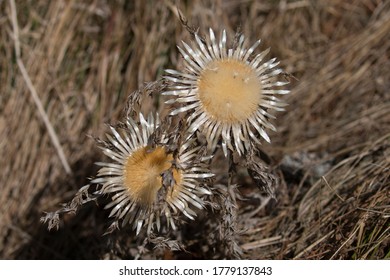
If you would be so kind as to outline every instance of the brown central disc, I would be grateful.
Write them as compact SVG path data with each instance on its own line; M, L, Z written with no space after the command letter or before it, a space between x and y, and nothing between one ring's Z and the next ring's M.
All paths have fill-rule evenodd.
M137 150L133 153L129 157L125 165L124 174L124 184L127 188L132 198L142 205L150 205L155 201L157 192L162 186L162 182L161 173L171 167L171 162L173 159L172 154L167 154L164 147L157 147L151 151L149 147L144 147ZM174 170L174 178L178 185L180 178L180 171Z
M239 123L244 121L250 117L257 109L261 98L261 85L255 70L244 62L234 59L226 59L224 60L217 60L210 63L207 66L201 73L198 82L198 97L207 113L214 119L223 123Z

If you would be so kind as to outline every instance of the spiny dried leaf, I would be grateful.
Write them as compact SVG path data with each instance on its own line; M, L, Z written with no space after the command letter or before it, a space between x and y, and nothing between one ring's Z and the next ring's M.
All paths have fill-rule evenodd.
M59 217L59 213L55 212L45 212L45 216L41 217L40 220L43 223L48 223L48 229L49 231L54 228L57 230L59 229L59 224L60 220Z
M245 165L251 178L252 178L258 188L263 192L267 193L270 197L275 199L275 188L278 183L278 179L275 175L270 172L268 167L261 161L259 157L256 156L252 150L246 157Z
M242 232L237 228L237 205L236 198L240 196L238 192L238 185L231 185L227 187L220 185L215 185L214 188L216 200L218 201L221 206L220 210L217 212L220 217L220 222L218 226L219 236L219 241L221 244L222 248L221 248L224 253L224 257L231 258L233 257L239 259L242 255L242 251L238 243L238 238Z
M145 83L145 85L141 88L133 92L128 96L124 111L127 118L135 118L137 117L140 110L141 105L144 100L145 97L151 97L159 95L162 91L164 91L167 86L166 82L164 80L160 79L159 80L151 82Z
M186 251L185 248L186 247L177 240L172 240L168 238L160 237L151 237L147 239L149 240L147 241L153 244L155 249L168 249L172 251Z
M104 235L108 235L111 234L117 230L119 230L119 222L120 221L117 220L113 221L109 227L107 229L104 234Z
M59 224L61 216L65 214L75 214L80 207L85 204L92 201L96 200L98 196L94 194L90 194L89 191L90 185L86 185L79 189L79 191L75 195L73 199L68 203L62 205L62 208L53 212L45 212L44 216L39 219L43 223L48 223L48 229L50 230L54 228L57 230L59 229Z

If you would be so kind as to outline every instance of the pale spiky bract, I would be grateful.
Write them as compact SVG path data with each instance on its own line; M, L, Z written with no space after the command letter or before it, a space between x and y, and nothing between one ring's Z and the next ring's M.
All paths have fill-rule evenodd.
M145 225L149 234L155 229L160 230L161 224L161 217L165 217L168 227L176 229L175 220L181 213L193 220L196 215L192 207L200 209L204 207L203 196L212 194L200 184L200 180L214 176L209 171L206 165L198 155L200 147L193 145L193 141L186 141L179 149L178 155L175 160L172 154L168 152L165 146L167 140L164 134L157 140L158 144L154 147L149 145L152 134L159 125L159 119L150 115L147 120L140 113L140 121L139 125L133 119L128 119L124 128L120 129L111 128L112 135L107 134L108 141L102 148L104 153L114 161L113 163L101 162L97 163L101 168L92 183L96 183L100 186L97 191L97 195L109 195L112 200L105 208L112 208L109 216L114 218L114 224L118 225L121 220L122 227L130 223L138 234ZM164 174L171 174L168 185L164 183Z
M277 81L278 76L284 72L276 66L280 63L274 58L263 63L264 57L268 54L269 49L253 56L253 53L260 43L260 39L248 49L244 47L245 39L242 34L234 48L228 48L226 31L224 30L218 43L211 28L209 37L203 40L195 33L195 42L192 47L182 41L184 49L177 47L184 58L185 68L183 72L172 70L166 70L168 75L164 78L171 83L170 89L161 94L175 97L166 103L178 103L182 106L170 112L172 116L184 112L188 112L189 131L190 135L199 130L206 135L209 149L214 150L221 138L222 146L225 156L228 149L237 151L240 155L250 148L250 139L259 144L259 136L270 142L266 129L277 130L268 120L275 117L269 113L269 109L283 111L283 107L287 105L274 95L289 94L288 90L278 88L287 84L287 81Z

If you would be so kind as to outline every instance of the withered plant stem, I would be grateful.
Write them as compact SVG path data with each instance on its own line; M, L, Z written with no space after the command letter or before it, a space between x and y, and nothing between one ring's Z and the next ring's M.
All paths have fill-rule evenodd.
M21 58L21 54L19 36L19 31L15 1L14 0L10 0L11 14L13 32L14 46L17 64L22 74L24 80L30 92L35 104L48 132L52 142L56 150L62 164L67 174L72 174L72 171L70 167L56 133L45 111L34 86L30 78L23 62Z

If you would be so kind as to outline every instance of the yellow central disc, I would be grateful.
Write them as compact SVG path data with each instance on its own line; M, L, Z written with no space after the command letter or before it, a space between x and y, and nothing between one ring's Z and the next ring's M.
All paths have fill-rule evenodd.
M216 120L225 123L236 123L244 121L253 113L257 110L259 104L261 99L261 85L254 69L242 61L234 59L227 59L223 60L217 60L210 63L207 66L200 74L198 82L198 96L206 112Z
M156 200L157 192L162 186L162 180L161 173L165 171L171 167L173 158L171 154L167 154L164 147L157 147L153 150L148 147L144 147L137 150L133 153L129 157L125 165L124 176L124 183L128 190L132 198L142 205L151 205ZM176 184L179 184L181 179L180 172L175 169L173 171Z

